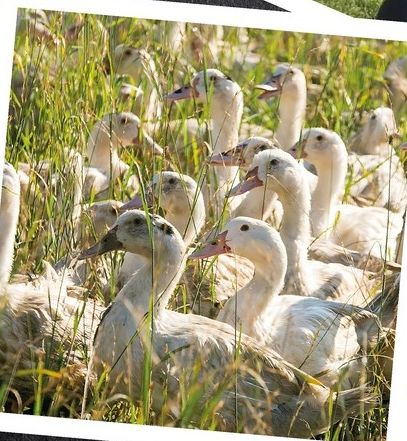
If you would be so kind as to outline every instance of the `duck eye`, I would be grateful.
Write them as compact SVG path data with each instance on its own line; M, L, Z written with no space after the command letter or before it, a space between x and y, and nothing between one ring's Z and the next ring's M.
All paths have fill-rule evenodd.
M376 118L376 114L374 114L371 116L371 120L375 120Z
M136 218L135 220L134 218L133 224L137 226L141 224L141 220L140 218Z
M241 226L240 230L243 231L247 231L249 230L249 226L246 224L245 224Z
M261 151L263 151L267 149L268 148L264 145L261 145L258 150Z
M165 234L169 235L173 235L174 234L174 230L171 225L166 224L162 224L160 228Z
M132 54L132 50L129 48L124 51L124 55L129 56Z
M214 246L215 246L219 243L218 242L217 240L213 240L210 244Z
M123 125L125 125L127 122L127 118L125 117L123 117L120 119L120 123Z
M319 141L322 141L323 140L323 136L321 135L319 135L315 138Z
M170 178L168 181L168 183L172 185L176 183L176 182L175 178Z
M270 161L270 165L272 166L276 166L277 165L279 161L277 159L273 159Z
M210 76L209 79L209 81L215 83L217 79L215 76Z

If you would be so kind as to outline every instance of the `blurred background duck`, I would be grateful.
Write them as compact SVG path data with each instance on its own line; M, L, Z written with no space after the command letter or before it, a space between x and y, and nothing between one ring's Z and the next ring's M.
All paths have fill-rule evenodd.
M348 154L344 143L336 133L322 128L313 128L304 131L302 140L292 151L295 155L298 148L298 156L305 158L316 167L318 175L318 185L312 196L311 211L311 223L314 236L318 238L327 237L334 242L346 248L353 249L365 255L372 255L380 258L394 260L397 256L400 235L403 227L403 221L402 217L381 207L360 207L352 205L341 204L341 197L345 192L345 184L348 162Z
M58 380L44 379L44 392L55 398L55 389L64 383L65 392L54 402L55 410L64 405L66 399L72 399L71 393L81 395L82 391L87 354L102 310L99 304L88 299L80 300L68 294L69 277L57 274L49 264L45 264L46 272L32 281L23 283L8 283L13 263L14 241L17 228L20 203L20 185L18 176L15 170L9 163L4 165L0 213L1 227L0 248L0 358L1 362L0 377L2 382L18 389L23 405L31 405L36 382L35 371L42 368L61 372ZM16 372L27 372L23 375L16 375Z

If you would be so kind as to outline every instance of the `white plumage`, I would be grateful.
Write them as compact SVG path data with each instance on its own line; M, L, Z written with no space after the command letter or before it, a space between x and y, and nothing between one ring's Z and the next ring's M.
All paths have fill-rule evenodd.
M178 414L180 384L187 390L195 385L205 390L199 405L198 419L202 408L217 388L231 374L227 367L234 358L236 345L235 330L228 325L199 316L182 314L167 310L166 306L173 291L182 274L185 260L185 244L175 228L158 216L150 217L139 211L135 210L123 214L103 240L81 255L86 258L116 249L125 249L130 252L138 253L145 258L145 266L137 272L119 294L100 324L95 340L92 362L92 367L99 377L104 372L108 373L108 391L127 394L137 400L141 397L141 377L147 348L151 348L152 378L152 408L159 411L164 403L162 393L164 386L171 399L169 411ZM233 369L233 384L237 381L238 414L245 419L245 429L250 431L255 426L256 414L261 416L267 434L305 436L325 430L327 423L328 389L305 383L303 374L285 362L274 352L262 350L255 341L243 334L239 339L239 361ZM235 405L235 388L226 387L222 393L222 403L217 411L222 421L221 428L231 430L234 425ZM357 393L341 392L334 397L344 401L350 411L361 400ZM199 375L193 376L191 370L194 365L199 365ZM339 405L339 414L335 414L334 420L341 416L343 407ZM154 239L154 248L151 243L150 234ZM296 407L299 399L302 406ZM155 335L151 341L151 330Z
M365 363L362 356L362 346L366 351L369 347L369 336L373 336L374 344L381 330L377 325L377 317L366 311L351 305L327 301L311 297L303 298L294 292L287 292L292 295L278 296L283 289L287 265L287 257L284 245L278 233L262 221L244 217L239 217L228 222L219 238L217 247L210 245L195 254L197 257L221 254L228 251L249 259L255 266L254 276L248 285L237 292L235 296L229 299L216 318L255 338L258 342L280 354L283 358L331 387L340 382L342 388L349 388L358 384L364 376Z

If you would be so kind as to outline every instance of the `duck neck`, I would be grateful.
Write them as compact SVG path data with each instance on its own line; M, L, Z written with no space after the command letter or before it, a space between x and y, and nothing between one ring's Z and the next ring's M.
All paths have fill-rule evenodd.
M154 317L158 317L165 310L172 295L182 275L186 261L184 244L179 237L180 242L177 246L171 247L165 246L166 244L156 244L157 247L153 255L146 259L146 264L137 271L119 293L116 301L124 303L134 311L140 319L146 314L152 310Z
M345 152L337 155L329 163L319 164L315 164L318 176L317 185L312 197L311 214L311 219L312 231L315 237L329 237L332 228L335 222L336 208L340 201L344 190L347 171L347 154L345 149Z
M14 249L15 237L17 229L20 205L20 194L18 188L13 194L13 190L3 187L2 192L0 210L0 287L8 283L13 264Z
M62 235L67 239L68 243L73 237L75 241L80 240L81 234L80 221L82 213L83 181L83 163L82 156L78 153L76 153L69 151L66 157L68 161L63 171L65 177L67 181L66 188L73 188L73 193L69 195L72 206L72 213L67 221ZM57 200L58 208L61 212L65 209L64 206L67 200L67 196L62 188Z
M92 133L89 140L87 149L90 166L100 170L110 179L115 179L125 172L128 167L119 159L118 150L120 143L118 137L113 133L110 134L107 128L98 128Z
M279 198L283 206L284 215L280 232L283 241L286 248L288 262L285 288L290 290L290 294L309 295L312 291L311 287L312 281L311 271L308 264L308 248L311 239L310 230L310 221L309 217L310 209L310 194L308 186L304 178L301 183L295 191L289 192L285 190L279 193Z
M145 63L144 70L146 75L147 81L147 89L146 93L147 97L146 108L146 118L148 121L155 120L161 117L162 113L162 106L158 95L162 94L159 77L156 68L153 58L149 60L149 61Z
M306 90L297 89L296 93L291 93L288 95L282 93L279 105L279 124L275 134L275 137L284 150L289 150L300 138L302 128L305 117L306 105Z
M273 207L277 199L277 194L271 191L265 190L264 186L258 187L251 190L247 193L246 197L243 198L233 213L233 217L244 216L251 217L257 219L263 220L267 220L272 214Z
M392 145L386 140L378 143L375 145L373 147L370 154L381 156L385 158L392 156L390 155L394 155L396 154L392 151L393 149Z
M265 313L275 297L282 291L287 267L287 261L285 253L280 256L276 256L275 246L271 246L264 241L252 245L256 252L256 258L249 257L251 261L254 265L255 271L253 278L248 285L238 291L236 295L228 300L218 317L218 320L237 326L237 328L250 335L257 335L259 320L261 321L262 314ZM248 247L252 246L248 243Z
M214 97L211 107L212 130L211 133L213 152L215 154L221 153L232 149L238 144L239 132L243 111L243 93L239 90L231 96L228 94L222 94L219 98ZM233 185L238 175L238 167L227 167L217 166L215 169L218 180L219 188L225 185Z
M195 239L202 229L205 222L205 205L203 197L201 193L198 194L200 195L188 197L184 204L178 204L169 208L166 214L166 218L178 231L181 235L186 245L190 245Z

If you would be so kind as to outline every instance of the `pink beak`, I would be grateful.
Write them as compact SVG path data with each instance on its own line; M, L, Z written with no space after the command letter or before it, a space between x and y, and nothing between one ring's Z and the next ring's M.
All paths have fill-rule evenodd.
M241 182L231 190L229 195L230 197L241 195L255 188L263 186L265 184L258 178L258 165L256 167L249 171L246 175L243 181Z
M171 102L176 101L188 99L191 99L197 96L196 95L192 86L184 86L179 89L171 93L164 96L164 99Z
M271 81L266 83L255 86L256 89L263 91L263 93L257 97L259 99L263 100L277 96L281 93L281 87L274 84L275 82Z
M222 153L214 155L210 158L210 164L215 165L225 166L229 167L234 166L240 166L241 162L240 158L236 157L232 154Z
M399 146L399 148L400 150L404 152L406 152L407 150L407 142L403 143Z
M306 154L305 149L306 139L302 139L304 140L298 141L289 151L288 149L288 153L296 159L305 159L307 156L307 152Z
M191 259L203 259L219 255L224 254L230 253L231 251L230 247L226 243L226 238L229 231L225 231L220 234L217 237L214 241L206 245L200 250L193 253L188 257Z
M125 204L120 207L119 212L121 213L125 212L129 210L136 209L140 209L143 207L143 203L142 200L139 195L136 195L135 197Z

